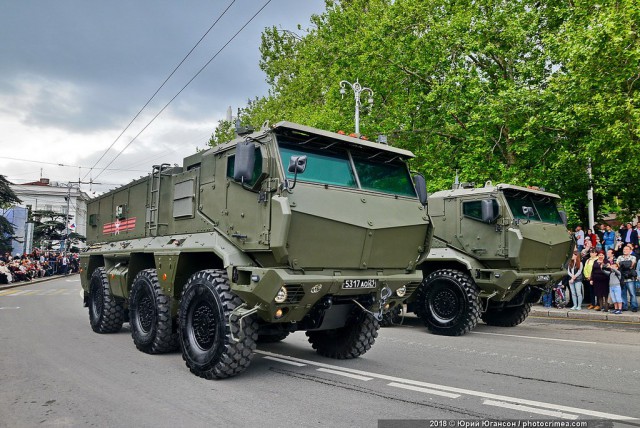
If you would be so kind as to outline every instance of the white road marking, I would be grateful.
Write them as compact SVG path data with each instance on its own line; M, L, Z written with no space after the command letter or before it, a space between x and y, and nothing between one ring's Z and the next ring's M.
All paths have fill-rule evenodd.
M394 382L411 385L448 392L468 395L488 399L557 410L569 412L604 419L635 421L639 418L590 410L531 400L505 396L460 388L407 379L337 366L264 351L256 349L256 353L268 356L319 367L342 371Z
M533 413L554 417L565 419L569 419L574 420L579 419L577 415L560 412L541 409L536 408L528 406L524 406L519 404L514 404L490 400L484 400L482 404L516 410Z
M20 309L20 307L0 307L0 310L13 309Z
M569 342L573 343L592 344L597 344L597 342L588 341L584 341L564 339L549 338L529 336L515 335L498 333L480 332L469 332L472 334L478 334L491 335L500 336L513 337L531 339L543 340L552 341Z
M282 363L291 365L295 366L300 367L306 366L306 364L299 363L283 359L269 356L265 356L264 358L270 360L276 361Z
M318 368L317 371L319 371L334 374L351 378L360 380L365 381L373 380L374 378L348 373L347 373L343 371L335 370L323 368Z
M394 387L415 391L429 394L433 394L442 396L450 398L459 398L461 394L456 394L424 388L419 387L410 385L401 384L401 383L392 382L387 385Z

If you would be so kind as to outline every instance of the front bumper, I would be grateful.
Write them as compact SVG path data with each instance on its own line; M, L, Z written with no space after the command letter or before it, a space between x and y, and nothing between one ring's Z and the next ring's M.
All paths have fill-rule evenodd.
M566 274L566 270L543 271L527 272L519 272L514 270L486 269L476 269L474 273L474 280L481 289L480 298L489 298L493 301L509 301L527 286L538 288L543 288L549 285L555 284Z
M259 317L266 322L298 322L311 312L314 306L329 295L334 302L351 302L355 300L364 305L366 309L375 312L379 311L381 301L383 301L383 310L387 310L399 304L414 292L422 280L422 274L419 270L411 273L404 271L389 272L388 270L336 271L324 270L320 272L306 273L284 269L242 268L230 268L231 288L250 308L257 307ZM376 279L378 285L374 288L343 288L344 280L362 280L365 279ZM286 301L277 304L274 299L283 286L287 291ZM406 286L406 292L401 298L396 292Z

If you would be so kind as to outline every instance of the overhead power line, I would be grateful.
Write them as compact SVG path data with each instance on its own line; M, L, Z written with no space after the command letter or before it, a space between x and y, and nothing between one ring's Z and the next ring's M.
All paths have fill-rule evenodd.
M268 0L234 35L217 51L209 61L202 66L199 70L180 90L147 124L105 167L94 177L94 179L98 177L138 138L173 101L183 92L220 53L249 25L255 18L272 0Z
M158 93L181 66L185 61L202 41L231 7L237 0L233 0L222 13L218 17L198 41L185 56L169 75L131 120L118 136L105 151L82 179L84 180L98 164L115 144L129 128L132 124L155 97Z
M88 169L90 167L74 165L70 165L61 163L39 161L28 159L15 158L11 157L0 156L0 159L5 159L23 162L26 162L42 164L53 165L61 167L68 167ZM107 169L110 171L117 171L140 172L147 172L143 170L125 169Z

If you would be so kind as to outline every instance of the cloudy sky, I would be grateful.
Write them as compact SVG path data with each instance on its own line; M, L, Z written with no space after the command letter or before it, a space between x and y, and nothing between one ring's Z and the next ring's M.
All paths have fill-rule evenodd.
M245 105L247 99L267 94L265 76L258 66L260 35L265 27L273 26L303 34L297 27L309 28L311 15L324 12L324 0L193 0L186 2L166 0L147 0L102 2L91 0L22 0L1 2L0 11L0 173L16 184L45 178L62 182L94 179L91 191L104 191L148 173L154 163L181 163L182 158L204 147L218 120L223 119L229 105L235 110ZM200 44L100 162L95 170L89 171L169 75L230 4L231 6ZM266 6L240 33L149 126L150 121L251 18L267 2ZM101 171L147 124L148 126L106 170ZM87 184L81 187L88 192L91 187Z

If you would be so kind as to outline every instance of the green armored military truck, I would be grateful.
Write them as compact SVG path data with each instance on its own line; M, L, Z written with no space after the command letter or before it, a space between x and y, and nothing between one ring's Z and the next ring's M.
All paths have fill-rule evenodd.
M483 188L467 184L455 185L453 190L439 191L428 196L428 211L434 225L434 237L430 251L417 262L424 275L424 280L419 289L407 299L407 311L416 313L432 333L455 336L465 334L474 328L480 318L489 325L502 326L515 326L523 322L529 314L532 303L536 302L545 288L555 283L566 273L565 264L570 256L572 241L566 227L566 214L558 209L559 196L537 189L487 182ZM391 318L392 310L386 318L387 324Z
M247 369L258 341L279 341L293 331L304 330L313 348L323 356L342 359L360 356L374 344L382 313L402 303L419 285L423 277L415 262L428 251L430 223L426 210L425 179L417 175L413 184L406 162L414 155L407 151L285 121L185 158L182 166L156 165L150 175L91 200L88 205L88 250L81 255L81 280L92 329L98 333L115 333L128 321L136 348L150 354L172 351L179 346L187 366L196 375L210 379L227 378Z

